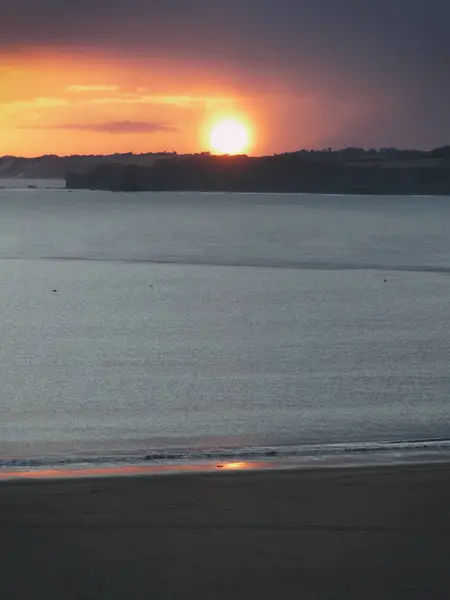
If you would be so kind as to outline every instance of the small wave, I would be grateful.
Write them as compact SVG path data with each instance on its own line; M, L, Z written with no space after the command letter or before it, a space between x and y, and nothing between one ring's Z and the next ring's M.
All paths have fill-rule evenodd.
M201 450L163 451L152 450L147 453L136 454L75 456L20 458L0 458L0 470L21 470L57 468L65 468L80 469L92 467L136 466L211 462L242 461L259 461L291 459L299 459L314 460L350 456L361 457L402 456L406 458L420 454L422 459L435 454L450 454L450 440L444 439L400 441L396 442L379 442L344 444L331 444L254 448Z

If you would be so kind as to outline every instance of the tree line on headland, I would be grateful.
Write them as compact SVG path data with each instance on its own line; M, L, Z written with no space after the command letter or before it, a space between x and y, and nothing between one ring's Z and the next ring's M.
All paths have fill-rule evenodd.
M99 165L83 173L72 171L66 175L66 187L72 189L83 188L116 191L177 191L309 193L376 194L423 194L450 195L450 145L429 152L388 149L366 151L352 147L341 151L302 151L271 156L251 157L245 155L231 156L218 156L207 153L180 156L174 155L156 159L150 167L112 162Z
M239 192L280 192L382 194L427 194L450 195L450 145L428 151L415 150L346 148L341 150L306 150L270 156L250 157L245 155L233 156L218 156L207 153L179 155L174 152L134 154L54 156L48 155L36 158L0 157L0 177L41 178L65 178L67 188L82 188L117 191L216 191Z
M78 172L86 172L100 165L111 163L128 164L136 164L142 166L151 166L157 158L173 157L174 153L155 153L135 154L131 153L119 153L108 155L78 155L60 156L51 154L32 158L9 156L0 157L0 178L11 178L30 179L34 178L45 179L65 179L67 173L71 171Z

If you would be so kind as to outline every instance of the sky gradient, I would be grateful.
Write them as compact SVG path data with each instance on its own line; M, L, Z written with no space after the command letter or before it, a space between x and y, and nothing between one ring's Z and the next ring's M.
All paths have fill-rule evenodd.
M23 155L165 151L192 152L208 150L207 135L211 124L219 118L235 115L247 122L252 131L251 155L311 148L354 146L374 147L389 146L426 149L450 143L450 2L446 0L172 0L80 0L71 3L60 0L16 0L3 12L0 27L0 154Z

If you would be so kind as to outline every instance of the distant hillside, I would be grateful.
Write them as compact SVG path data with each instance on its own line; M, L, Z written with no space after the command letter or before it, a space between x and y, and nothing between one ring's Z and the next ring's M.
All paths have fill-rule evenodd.
M450 145L430 151L402 150L391 148L374 149L348 148L340 150L306 150L271 156L254 157L242 156L212 156L208 153L192 155L178 155L174 153L121 154L105 155L76 155L64 157L50 155L34 158L0 157L0 178L47 179L65 179L68 187L74 187L116 190L194 190L359 193L450 194Z
M55 155L47 155L35 158L27 158L7 156L0 157L0 178L15 178L34 179L38 178L51 179L65 179L67 172L82 173L104 164L113 162L117 164L126 165L132 164L147 167L152 165L156 159L160 159L173 156L171 153L158 153L136 154L129 153L125 154L101 155L76 155L64 157L60 157Z
M261 157L235 156L213 156L207 153L185 156L175 156L156 160L148 167L133 164L103 163L85 173L68 172L65 185L69 188L84 188L117 191L206 191L366 194L389 194L450 195L450 146L429 152L387 150L383 151L366 151L358 149L349 149L334 152L328 151L315 152L301 151L287 154Z

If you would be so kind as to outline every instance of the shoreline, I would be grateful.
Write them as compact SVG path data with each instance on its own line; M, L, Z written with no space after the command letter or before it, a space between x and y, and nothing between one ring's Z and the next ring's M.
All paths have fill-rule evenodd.
M443 198L450 198L450 191L428 191L418 190L414 192L410 190L404 191L395 190L387 191L374 191L362 190L358 191L328 190L317 189L313 190L297 189L232 189L189 188L119 189L107 187L68 187L64 178L58 177L28 177L0 176L0 186L0 191L33 191L53 190L75 192L95 192L117 194L123 193L136 195L145 194L154 194L158 195L171 194L223 195L262 196L296 196L347 197L362 197L366 198L381 197L390 197L400 199L407 197L414 198L428 198L432 199ZM5 181L23 183L25 187L15 186L5 186L1 185ZM37 185L44 182L58 182L64 184L57 186L45 186Z
M2 576L0 580L0 597L16 597L117 600L128 597L134 600L186 598L224 600L231 597L237 600L304 597L313 600L407 599L446 598L450 583L448 556L450 549L450 464L357 468L224 472L217 474L199 474L186 477L119 477L42 481L24 481L0 484L0 533L2 537Z
M127 462L120 461L104 463L95 460L90 464L79 462L69 462L65 464L16 466L5 467L0 465L0 484L17 481L36 480L64 480L105 478L110 479L128 477L189 476L211 475L223 473L273 473L291 471L306 472L348 469L408 468L443 465L450 465L450 447L443 450L410 450L393 452L363 453L351 452L318 456L260 456L256 458L244 458L237 455L233 457L217 456L215 460L208 459L198 460L176 460L139 462L131 460Z

